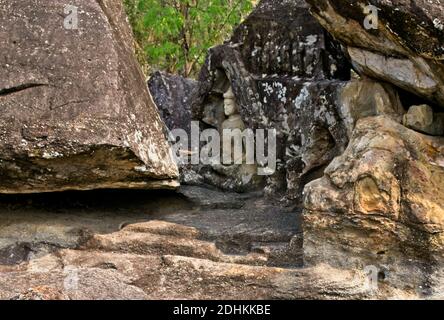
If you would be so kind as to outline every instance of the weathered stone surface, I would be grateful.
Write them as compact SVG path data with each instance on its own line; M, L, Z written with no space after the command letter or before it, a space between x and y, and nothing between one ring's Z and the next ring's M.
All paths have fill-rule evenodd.
M347 146L356 122L364 117L384 114L400 123L404 111L397 93L390 84L382 84L368 80L359 80L347 81L331 80L304 82L298 80L277 78L256 80L253 88L258 88L256 93L259 100L264 102L256 108L256 112L253 117L249 118L254 127L263 128L275 128L277 132L277 148L278 173L268 178L266 190L272 192L280 188L286 189L288 199L300 199L303 186L308 182L322 175L325 167L335 157L341 154ZM216 166L212 169L226 176L236 176L227 169L221 166ZM219 186L228 180L218 181L208 173L207 179L214 184ZM232 188L231 184L225 187Z
M344 44L356 70L360 73L391 83L426 99L432 103L444 106L444 65L442 61L444 57L444 13L441 0L400 0L396 1L382 0L362 0L354 1L332 0L306 0L312 6L312 12L319 21L333 36ZM365 29L364 22L367 15L364 10L369 4L378 7L378 22L375 26L376 20L373 16L373 24L376 28Z
M293 98L297 97L305 82L312 82L335 78L348 80L350 76L350 66L335 43L310 14L304 1L286 1L262 0L252 13L235 31L231 39L227 43L210 49L204 66L199 77L199 87L193 99L193 118L204 122L221 131L226 124L227 118L238 113L247 129L276 129L278 138L278 170L274 176L267 179L268 190L285 189L285 173L284 162L286 143L289 134L288 119L292 111ZM264 176L257 175L253 166L238 166L216 166L212 168L204 167L201 175L206 182L226 189L241 191L263 187ZM256 164L260 167L264 164Z
M245 68L248 73L256 75L272 75L292 77L297 77L303 79L349 79L349 66L337 45L309 13L307 4L301 0L262 0L250 15L234 32L229 44L233 48L239 53L239 59L244 62Z
M296 268L300 260L301 244L297 228L297 214L294 210L278 208L261 199L213 191L214 205L207 201L205 205L188 208L179 200L179 210L170 193L164 195L141 192L138 197L132 192L94 192L90 197L77 193L77 202L69 201L75 194L54 196L49 194L33 196L31 205L21 202L8 204L10 198L1 198L0 223L2 236L17 240L20 235L30 243L35 236L31 255L25 260L6 265L0 264L0 299L181 299L279 299L312 298L335 299L377 297L402 297L406 293L382 290L375 297L365 286L365 273L361 270L342 270L323 265L312 268ZM81 243L76 241L65 242L64 238L70 239L73 225L79 229L87 229L88 238ZM41 252L36 246L37 242L54 244L54 250ZM244 204L243 208L234 208L227 206L235 200Z
M163 132L163 124L148 93L142 73L133 54L131 31L119 0L103 0L49 1L37 0L32 2L26 1L0 1L1 24L0 29L0 105L2 112L0 119L0 193L23 193L57 191L71 189L118 188L154 188L175 187L178 173ZM78 29L68 30L64 28L65 4L78 6Z
M225 120L226 119L224 102L221 100L217 99L213 99L213 100L206 104L204 108L202 118L201 120L205 123L213 127L220 129L222 124Z
M121 191L100 191L80 193L45 194L12 198L8 197L0 198L0 265L12 265L42 257L61 248L79 249L90 243L90 248L100 247L103 251L116 245L123 251L166 252L170 254L198 252L210 255L216 252L236 252L247 256L251 251L252 244L273 247L287 245L300 233L298 220L299 212L286 208L280 208L260 198L260 193L250 194L229 193L203 187L182 186L179 194L171 192ZM298 257L284 264L300 265L300 243L295 249ZM279 259L272 259L260 262L268 264L273 260L273 265L279 265ZM171 236L176 236L181 239L172 241ZM199 244L202 249L194 248L193 244ZM122 229L126 235L116 233Z
M131 283L132 279L111 268L94 266L94 267L86 269L76 268L76 270L61 267L50 269L42 269L38 271L25 271L21 270L5 274L0 285L1 290L0 299L5 300L104 300L144 300L148 299L148 295L141 289L135 286ZM70 287L68 283L70 274L75 280Z
M384 114L400 123L404 111L395 90L389 85L385 85L370 81L353 80L348 82L330 81L299 84L300 88L299 94L289 94L297 98L291 101L287 126L290 130L285 144L286 148L284 157L287 174L287 181L288 197L299 199L304 185L308 182L322 175L325 168L335 157L343 153L348 144L357 121L361 118Z
M403 125L417 131L432 135L444 135L444 113L435 113L431 107L427 105L420 105L418 106L410 106L408 113L404 115L403 120Z
M211 261L180 256L156 256L86 251L62 250L57 258L63 264L71 267L77 279L75 287L66 287L66 280L69 273L64 273L62 267L43 269L38 272L31 273L24 268L3 274L0 295L1 299L45 300L52 299L90 300L105 299L133 300L146 299L237 299L241 300L256 299L326 299L363 298L372 296L365 288L365 276L363 272L345 271L325 266L301 270L252 266Z
M341 154L347 146L355 125L360 118L384 114L396 121L401 122L404 111L397 92L391 85L379 83L369 80L338 81L340 80L306 81L278 78L252 80L252 88L257 89L255 96L263 103L253 106L255 113L250 117L246 117L253 128L274 128L277 132L277 149L278 173L268 178L267 190L282 188L286 189L288 198L298 199L305 184L320 174L333 158ZM230 118L222 123L222 128L235 127L243 128L243 125L227 125L232 122ZM284 177L279 175L283 171Z
M194 204L204 208L213 209L240 209L245 205L245 201L255 195L255 193L247 193L221 192L214 188L210 188L207 186L190 186L184 185L179 188L178 192L182 194L189 200Z
M399 287L423 294L430 293L431 288L442 285L443 248L444 212L444 138L431 137L415 132L384 116L379 116L359 120L348 147L344 154L334 159L325 171L325 176L308 184L304 191L305 196L303 220L304 240L304 260L306 264L327 263L335 267L358 268L372 265L377 267L384 275L386 281Z
M286 199L300 200L303 186L308 182L322 175L326 165L345 150L357 120L363 117L385 114L400 122L404 111L397 92L391 85L378 83L370 80L350 80L350 67L338 48L338 44L328 37L325 32L309 15L306 4L300 1L286 2L262 1L257 8L235 32L230 42L211 49L208 55L206 64L202 70L197 98L193 102L193 115L195 119L209 118L207 110L221 108L222 102L217 105L213 101L222 100L221 93L225 93L224 99L234 99L246 128L255 129L275 129L277 134L277 165L275 174L266 178L266 193L286 192ZM213 117L211 124L220 130L226 120ZM221 186L215 178L208 182ZM270 54L274 59L268 60Z
M223 96L224 98L224 112L226 116L230 116L236 114L238 114L238 108L237 103L236 103L234 94L232 90L231 85L229 89Z
M256 108L263 104L256 93L260 89L255 82L266 78L281 79L302 79L306 81L329 79L339 79L348 80L350 76L350 67L337 45L311 16L304 1L287 1L263 0L252 13L235 31L230 41L225 44L210 49L204 66L199 77L200 85L193 103L193 115L199 120L206 104L213 99L221 99L223 94L231 87L235 99L240 108L240 112L249 127L257 126L256 119ZM271 100L266 106L272 109ZM285 93L280 97L285 100Z
M164 122L170 130L177 129L182 129L189 133L191 124L191 112L190 97L197 86L197 82L191 79L184 78L176 75L169 74L162 72L156 72L151 75L148 81L148 85L150 92Z
M182 194L190 196L193 202L190 207L186 198L172 192L134 191L98 191L0 197L0 248L4 248L4 241L28 243L31 250L26 258L5 264L0 260L0 299L235 299L297 299L417 298L415 293L393 288L381 280L378 292L370 292L364 270L346 270L322 264L315 267L301 268L302 239L299 227L299 212L291 208L282 208L254 195L228 193L215 190L196 190L196 187L183 186ZM196 201L196 194L206 199ZM429 297L439 297L439 291ZM243 206L233 206L234 201ZM7 252L0 252L0 259Z

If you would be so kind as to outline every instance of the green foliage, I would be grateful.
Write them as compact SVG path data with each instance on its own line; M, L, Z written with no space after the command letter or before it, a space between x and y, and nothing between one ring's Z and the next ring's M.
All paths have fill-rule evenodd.
M252 9L256 0L124 0L127 12L135 37L138 47L138 54L140 62L145 66L145 70L149 72L158 69L187 76L195 76L203 62L207 51L211 46L221 43L228 38L232 31Z

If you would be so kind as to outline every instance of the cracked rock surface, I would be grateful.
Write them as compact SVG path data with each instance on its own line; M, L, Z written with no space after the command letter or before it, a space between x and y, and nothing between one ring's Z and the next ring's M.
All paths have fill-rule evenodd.
M177 168L170 155L168 145L164 136L163 124L147 91L143 75L133 53L132 35L121 2L117 0L79 1L0 1L1 24L0 29L0 110L0 193L32 193L75 189L80 190L103 188L173 188L177 186ZM64 28L64 9L66 4L78 6L78 29L69 30Z

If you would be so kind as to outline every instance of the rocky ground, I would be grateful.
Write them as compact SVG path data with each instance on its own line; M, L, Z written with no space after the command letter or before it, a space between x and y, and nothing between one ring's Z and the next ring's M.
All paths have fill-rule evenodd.
M107 191L80 193L76 192L28 196L1 196L0 223L0 299L250 299L367 298L396 296L410 297L409 293L388 288L382 283L379 292L368 291L365 272L335 269L322 264L312 268L302 268L302 242L300 226L300 211L296 208L281 208L265 201L260 194L239 195L226 193L199 187L184 187L177 192Z

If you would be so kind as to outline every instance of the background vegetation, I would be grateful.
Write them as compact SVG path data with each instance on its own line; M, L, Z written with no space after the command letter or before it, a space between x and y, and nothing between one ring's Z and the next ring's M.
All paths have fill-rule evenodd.
M192 77L196 76L205 58L207 50L212 46L221 43L229 37L234 27L240 23L251 11L256 0L124 0L128 16L131 23L137 44L137 52L139 60L147 74L156 70L164 70L171 73L175 73L187 77Z

